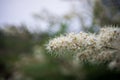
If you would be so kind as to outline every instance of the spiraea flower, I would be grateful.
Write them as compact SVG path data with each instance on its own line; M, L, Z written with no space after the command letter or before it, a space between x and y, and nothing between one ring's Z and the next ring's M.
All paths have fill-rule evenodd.
M75 60L77 60L77 62L85 64L84 63L98 64L107 64L113 60L114 60L116 55L117 55L117 51L115 50L99 50L97 51L87 50L81 53L78 53L76 56L76 58L79 58Z
M117 48L117 49L120 48L120 42L119 43L120 39L120 29L119 28L105 27L107 28L103 28L100 30L100 34L98 35L98 39L99 43L98 41L99 45L99 46L104 47ZM116 43L119 44L119 45L116 45Z
M58 56L59 54L61 55L65 55L62 53L72 53L76 56L73 58L77 58L74 60L76 60L81 63L87 62L93 64L104 64L109 63L113 60L115 60L115 56L116 58L117 54L120 54L120 28L106 27L105 28L101 28L99 34L94 34L81 32L76 34L77 33L70 33L64 36L62 36L55 38L52 40L51 39L47 45L47 50L51 52L55 52Z
M61 36L57 38L55 38L48 43L47 48L50 52L55 52L61 54L67 51L73 53L81 52L82 51L86 49L93 48L95 48L96 44L96 40L95 35L90 34L92 35L85 33L81 32L77 34L73 33L68 34L65 36Z

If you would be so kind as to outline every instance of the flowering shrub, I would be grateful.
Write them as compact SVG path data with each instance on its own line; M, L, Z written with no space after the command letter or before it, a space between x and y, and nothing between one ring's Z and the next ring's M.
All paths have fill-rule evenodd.
M119 59L116 57L120 54L119 50L120 52L120 28L114 27L116 28L110 27L104 27L106 28L101 28L98 34L94 34L81 32L77 34L75 33L71 33L64 35L66 36L61 36L53 39L52 41L51 39L47 45L47 50L52 53L55 53L57 55L62 55L72 53L74 57L75 56L73 60L76 60L76 62L82 64L87 63L101 65L101 64L106 65L110 64L113 61Z

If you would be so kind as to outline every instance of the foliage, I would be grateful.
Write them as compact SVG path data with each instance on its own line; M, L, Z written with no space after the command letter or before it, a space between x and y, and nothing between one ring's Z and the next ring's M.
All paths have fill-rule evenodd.
M120 26L120 1L118 0L113 0L115 1L111 0L96 0L95 6L94 9L94 22L102 26L107 25L109 25Z

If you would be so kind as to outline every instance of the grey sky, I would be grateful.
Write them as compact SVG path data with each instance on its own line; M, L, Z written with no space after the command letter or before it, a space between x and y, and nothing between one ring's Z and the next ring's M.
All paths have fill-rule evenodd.
M68 10L69 12L70 4L68 1L54 0L0 0L0 25L5 23L18 24L22 22L28 23L26 24L32 23L34 22L32 16L33 13L39 13L40 11L40 10L44 9L48 9L50 11L59 15L66 13Z
M91 7L88 6L87 1L88 0L81 0L81 2L78 1L80 0L0 0L0 25L9 24L19 24L24 23L28 25L31 25L27 27L32 30L36 30L36 29L38 30L38 27L32 27L38 24L35 23L39 23L31 16L35 13L40 13L41 10L45 9L57 15L63 15L69 12L73 7L74 6L70 6L72 5L77 6L73 8L75 8L78 13L80 13L81 16L85 18L82 19L85 21L85 24L90 25L91 23L91 17L90 19L91 12L89 11ZM70 23L70 27L72 27L72 30L78 30L78 26L79 28L81 23L78 20L78 18L74 18L76 19L73 19L71 25ZM40 25L43 25L39 27L40 30L41 28L45 30L46 28L47 30L47 28L46 24ZM89 0L91 1L93 0Z

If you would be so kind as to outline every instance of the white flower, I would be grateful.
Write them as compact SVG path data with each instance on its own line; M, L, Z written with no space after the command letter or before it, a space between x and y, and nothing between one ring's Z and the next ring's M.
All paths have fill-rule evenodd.
M50 40L47 46L48 51L53 52L55 52L57 54L62 54L63 56L63 53L75 53L76 57L75 57L78 61L79 62L83 62L81 63L88 62L94 64L105 64L111 62L117 55L120 50L120 28L106 27L105 28L101 28L100 32L98 33L100 34L93 34L81 32L77 34L73 33L70 33L65 36L61 36L53 39L54 40Z
M88 48L95 48L96 44L96 39L95 35L90 34L92 35L85 33L81 32L77 34L73 33L68 34L65 36L61 36L57 38L55 38L52 40L50 40L47 46L47 49L50 51L55 52L59 52L57 53L61 52L61 53L65 51L73 52L74 53L79 52Z

